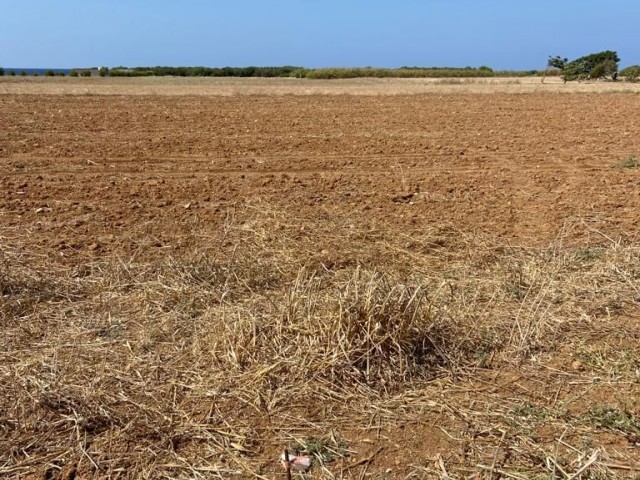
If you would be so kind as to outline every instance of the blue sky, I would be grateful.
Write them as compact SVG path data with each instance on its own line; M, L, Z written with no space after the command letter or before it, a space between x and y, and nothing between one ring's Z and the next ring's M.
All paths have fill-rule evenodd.
M571 58L606 49L618 51L623 65L640 64L640 0L632 0L309 0L0 0L0 67L51 67L173 65L202 66L297 65L310 67L347 66L489 66L499 69L533 69L545 67L547 56L557 54Z

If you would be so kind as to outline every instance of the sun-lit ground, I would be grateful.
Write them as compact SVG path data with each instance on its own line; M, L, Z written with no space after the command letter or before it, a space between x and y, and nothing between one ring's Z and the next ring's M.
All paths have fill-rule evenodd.
M10 77L0 77L0 94L55 94L140 95L212 95L265 94L282 95L286 94L303 95L321 94L380 95L434 93L499 93L562 92L566 93L589 92L628 92L640 93L640 83L595 81L563 83L560 77L547 77L542 83L542 77L506 78L467 78L371 79L323 80L265 78L261 79L148 77L144 78L80 78Z
M14 90L0 99L0 478L285 478L278 461L283 446L315 456L310 478L334 479L501 478L617 478L637 476L640 457L640 245L637 238L640 207L640 96L634 93L598 94L613 84L467 83L371 80L344 81L153 79L2 79L0 89ZM312 95L306 89L336 93L356 92L361 95ZM592 93L559 95L554 92L582 88ZM403 89L428 92L423 95L401 95ZM527 95L501 94L499 90L528 91ZM495 94L473 94L476 87Z

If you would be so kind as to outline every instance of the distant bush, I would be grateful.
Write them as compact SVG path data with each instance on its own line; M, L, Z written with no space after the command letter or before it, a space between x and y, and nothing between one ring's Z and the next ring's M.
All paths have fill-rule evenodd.
M636 65L627 67L619 72L619 76L629 81L634 82L640 80L640 66Z
M52 70L50 69L45 72L45 76L50 77L51 77L55 76L55 72Z
M16 74L17 73L13 70L10 70L8 73L9 76L15 76Z
M23 70L21 70L19 74L21 76L27 76L27 73Z
M5 71L4 68L0 67L0 76L4 76L5 75Z
M84 77L91 77L91 71L87 70L84 70L81 72L81 76Z
M100 77L105 77L109 75L109 68L105 67L100 67L99 72Z
M69 75L71 77L77 77L79 76L77 71L76 70L72 70Z

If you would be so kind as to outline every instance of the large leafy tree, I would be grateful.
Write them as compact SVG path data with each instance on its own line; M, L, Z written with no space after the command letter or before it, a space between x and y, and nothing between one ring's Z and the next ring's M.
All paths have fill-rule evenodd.
M579 58L569 62L566 58L556 57L549 57L548 66L561 69L565 81L586 79L611 78L616 80L620 59L616 51L605 50L601 52L590 54Z

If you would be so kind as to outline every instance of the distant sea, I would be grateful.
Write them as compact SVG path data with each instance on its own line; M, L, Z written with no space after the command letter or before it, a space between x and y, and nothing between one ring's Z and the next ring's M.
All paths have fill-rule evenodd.
M48 68L16 68L4 67L4 71L6 76L10 71L14 71L18 76L20 72L24 72L28 75L31 76L35 74L42 76L49 70L51 70L56 74L60 73L64 73L65 75L69 75L73 69Z

